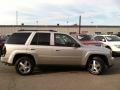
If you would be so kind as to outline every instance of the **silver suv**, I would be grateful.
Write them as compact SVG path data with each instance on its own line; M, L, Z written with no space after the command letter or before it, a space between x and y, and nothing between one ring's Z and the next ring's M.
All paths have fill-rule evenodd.
M110 51L109 49L93 46L87 46L83 45L77 40L73 37L69 35L62 33L56 32L52 30L21 30L17 32L12 34L9 38L5 44L5 46L3 47L1 59L2 62L10 65L14 65L17 72L18 73L22 75L27 75L32 73L34 69L34 68L37 64L46 65L78 65L83 66L92 74L99 75L97 74L102 74L106 67L110 67L112 64L112 59Z

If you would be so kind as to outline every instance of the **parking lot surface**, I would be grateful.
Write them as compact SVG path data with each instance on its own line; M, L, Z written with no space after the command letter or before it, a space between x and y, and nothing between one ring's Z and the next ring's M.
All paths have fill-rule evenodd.
M32 75L26 76L21 76L16 73L14 68L13 66L9 66L5 65L0 62L0 90L120 90L120 58L116 58L114 61L114 66L109 69L104 75L92 75L90 74L86 71L78 67L46 67L41 69L43 70L39 70L42 68L38 67L37 67L35 71Z

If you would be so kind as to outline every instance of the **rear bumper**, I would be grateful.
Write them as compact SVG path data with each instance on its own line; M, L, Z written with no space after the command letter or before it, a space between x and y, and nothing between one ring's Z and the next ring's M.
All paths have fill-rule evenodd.
M8 58L3 57L1 57L0 61L1 59L1 62L5 63L3 62L7 62Z
M2 57L1 56L0 61L6 65L12 65L12 64L7 62L8 60L8 58Z

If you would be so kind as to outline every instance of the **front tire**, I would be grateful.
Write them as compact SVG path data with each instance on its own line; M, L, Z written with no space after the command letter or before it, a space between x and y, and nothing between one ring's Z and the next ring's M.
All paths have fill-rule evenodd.
M105 64L103 60L99 57L94 57L92 58L88 61L87 68L90 73L96 75L102 74L104 72L105 68Z
M32 59L28 57L22 57L18 59L15 66L16 72L21 75L28 75L32 73L34 68L34 63Z

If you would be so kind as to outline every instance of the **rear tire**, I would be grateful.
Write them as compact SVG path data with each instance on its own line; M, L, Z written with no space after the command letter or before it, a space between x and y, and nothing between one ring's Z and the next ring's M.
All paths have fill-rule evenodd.
M17 61L15 65L16 72L21 75L28 75L32 73L34 68L34 63L32 59L28 57L20 57Z
M99 57L94 57L90 59L87 64L87 68L90 73L96 75L102 74L104 72L105 68L105 64L103 60Z

